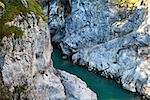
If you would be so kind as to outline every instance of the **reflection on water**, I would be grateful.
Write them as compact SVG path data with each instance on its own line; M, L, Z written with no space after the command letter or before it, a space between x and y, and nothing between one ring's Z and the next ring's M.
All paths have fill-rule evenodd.
M87 83L88 87L94 91L97 95L98 96L98 100L140 100L140 96L138 94L130 92L126 90L122 89L122 87L114 81L109 79L104 78L99 75L95 74L91 72L87 71L87 69L79 66L77 65L75 65L66 60L63 60L61 56L61 53L56 49L54 49L54 52L52 54L53 64L55 68L64 70L75 75L79 77L84 81Z

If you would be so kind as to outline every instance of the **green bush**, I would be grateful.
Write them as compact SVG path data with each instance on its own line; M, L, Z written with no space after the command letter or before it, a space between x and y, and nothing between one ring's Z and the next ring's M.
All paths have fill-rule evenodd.
M18 15L21 13L25 14L23 15L28 15L26 14L32 12L30 11L34 12L35 15L37 19L38 22L39 20L40 19L38 18L43 17L43 19L48 19L44 16L41 6L34 0L27 0L28 6L28 8L27 8L22 4L21 0L0 0L1 3L2 1L5 5L5 10L0 19L0 39L1 39L5 36L9 36L13 33L15 33L16 38L17 37L21 37L23 35L23 31L19 28L15 26L8 27L10 26L4 24L7 22L10 22L11 21Z
M33 0L28 0L28 7L29 5L28 9L29 13L30 11L34 12L34 13L36 16L37 20L39 20L39 18L44 16L41 6L36 2Z
M19 0L14 0L14 1L6 3L5 1L4 4L6 4L6 9L4 13L5 14L3 14L1 19L3 23L5 23L9 21L12 21L18 14L22 12L22 13L26 15L26 14L32 12L30 11L34 12L34 13L39 20L40 15L42 18L44 16L43 13L41 6L36 2L34 0L30 0L26 1L28 2L28 8L27 8L24 6L23 5L21 1Z
M3 24L7 22L11 21L21 12L27 13L27 11L23 5L22 4L20 0L15 0L15 1L10 3L6 3L6 7L4 8L6 8L3 15L2 16L0 20L1 20L1 24L2 22Z
M2 24L0 24L0 38L1 40L4 36L8 36L7 37L11 35L13 33L15 33L15 37L18 38L22 36L23 34L23 30L22 32L21 28L14 26L10 26Z

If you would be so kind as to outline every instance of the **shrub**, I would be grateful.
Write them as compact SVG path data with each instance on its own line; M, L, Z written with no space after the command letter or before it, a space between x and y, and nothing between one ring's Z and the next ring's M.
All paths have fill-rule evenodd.
M35 15L37 19L38 22L39 20L40 19L38 18L43 17L43 19L47 20L48 19L44 16L41 6L34 0L27 0L28 6L28 8L27 8L22 4L21 0L0 0L0 2L4 3L5 5L5 10L0 19L0 39L1 39L5 36L9 36L13 33L15 33L16 38L17 37L21 37L23 35L23 31L21 30L22 29L15 26L11 26L10 28L7 24L6 26L5 23L13 20L18 15L21 13L25 14L23 15L28 15L26 14L32 12L30 11L34 12Z
M11 35L13 33L15 33L15 37L18 38L22 36L23 34L23 30L22 32L21 28L14 26L10 26L2 24L0 24L0 39L2 39L5 35L7 37Z

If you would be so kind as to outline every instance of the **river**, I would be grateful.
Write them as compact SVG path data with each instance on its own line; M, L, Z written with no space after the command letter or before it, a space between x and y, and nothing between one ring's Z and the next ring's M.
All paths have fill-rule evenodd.
M54 49L54 52L53 50L52 56L53 64L55 68L63 70L73 74L77 76L87 83L87 86L97 94L98 98L98 100L140 100L140 98L139 94L135 93L133 93L124 89L118 84L114 81L110 79L107 79L101 76L88 71L87 72L87 68L76 65L71 63L70 61L62 59L60 51L58 49Z

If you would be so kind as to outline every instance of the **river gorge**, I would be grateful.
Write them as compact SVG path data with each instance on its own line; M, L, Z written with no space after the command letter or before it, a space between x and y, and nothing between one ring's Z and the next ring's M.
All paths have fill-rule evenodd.
M150 96L150 0L0 0L0 100L149 100Z
M133 93L124 89L118 84L113 80L109 79L107 79L101 76L91 72L87 71L88 70L84 67L79 66L71 63L70 61L62 59L61 52L57 49L55 48L53 51L52 56L53 64L55 68L59 69L64 70L79 77L80 78L85 82L86 82L88 87L91 89L97 94L98 100L141 100L141 98L139 94L135 93Z

